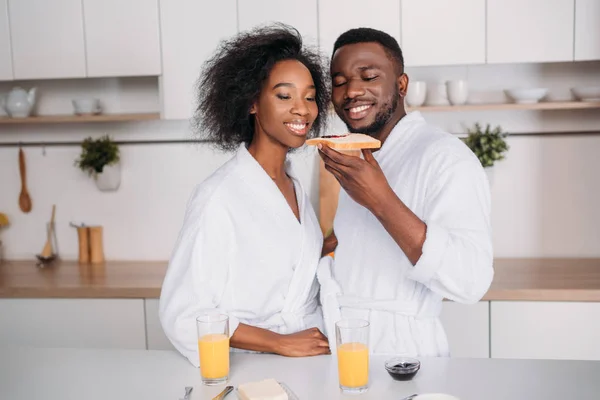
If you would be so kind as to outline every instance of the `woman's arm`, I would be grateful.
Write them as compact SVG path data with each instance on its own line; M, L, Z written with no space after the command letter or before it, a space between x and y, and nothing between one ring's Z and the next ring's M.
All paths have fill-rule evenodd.
M297 357L330 354L330 350L327 338L320 332L318 328L312 328L292 334L283 335L264 329L240 323L230 339L230 346L236 348L247 350L279 354L284 356Z

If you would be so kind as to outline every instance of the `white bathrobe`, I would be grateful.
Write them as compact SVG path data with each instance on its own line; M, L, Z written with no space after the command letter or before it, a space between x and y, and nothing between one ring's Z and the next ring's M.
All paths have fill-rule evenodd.
M321 294L328 336L334 335L334 324L340 317L359 318L370 320L370 350L376 354L393 354L409 356L449 356L449 348L445 333L439 319L443 298L462 303L475 303L486 293L493 278L493 257L490 218L490 192L486 175L476 156L456 137L427 124L418 112L413 112L402 119L393 130L380 150L373 153L394 192L428 227L422 255L414 266L382 225L369 210L357 205L342 188L334 224L334 228L339 244L334 254L335 260L328 257L322 259L319 269L319 280L322 285Z
M242 144L235 156L197 187L189 201L182 229L174 249L162 288L159 312L161 324L169 340L195 366L199 365L197 342L196 318L203 309L218 309L230 316L230 336L234 333L240 322L280 333L291 333L314 327L324 330L321 311L318 301L319 286L316 280L316 269L320 259L323 239L316 216L306 193L288 165L287 171L294 183L300 215L300 222L296 218L282 193L264 170Z

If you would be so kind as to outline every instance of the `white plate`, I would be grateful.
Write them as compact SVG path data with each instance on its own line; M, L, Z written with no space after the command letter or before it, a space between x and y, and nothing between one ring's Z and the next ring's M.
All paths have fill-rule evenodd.
M278 381L279 384L284 390L288 396L288 400L299 400L298 396L288 387L285 383ZM237 388L236 388L235 392L238 399L242 399L241 398L239 395Z
M413 399L415 400L460 400L456 397L451 395L440 393L430 393L426 394L420 394Z

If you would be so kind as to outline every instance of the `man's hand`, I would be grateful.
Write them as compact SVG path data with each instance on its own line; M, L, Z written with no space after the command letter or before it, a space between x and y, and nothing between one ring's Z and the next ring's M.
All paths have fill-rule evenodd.
M331 354L327 337L317 328L311 328L306 330L286 335L280 335L277 341L276 349L276 353L284 356L293 357L313 356L318 355Z
M338 244L338 241L334 231L332 231L330 235L325 238L324 240L321 257L322 255L322 257L327 255L335 250Z
M359 157L342 154L332 149L325 145L319 145L320 155L324 162L326 170L333 174L343 188L354 201L370 210L377 215L378 211L383 207L385 202L393 192L382 170L372 154L371 150L365 149L362 150L364 160Z

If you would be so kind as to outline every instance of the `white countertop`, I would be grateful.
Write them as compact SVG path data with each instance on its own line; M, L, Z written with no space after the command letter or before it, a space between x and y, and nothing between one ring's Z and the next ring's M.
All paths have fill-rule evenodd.
M361 396L342 396L338 389L336 359L331 356L304 358L288 358L272 355L232 354L230 383L235 384L272 377L284 382L303 400L334 399L400 399L413 393L440 392L452 394L463 400L552 399L600 399L600 361L561 361L482 359L421 359L422 368L412 381L400 382L392 380L383 367L384 357L371 357L370 378L370 390ZM185 386L194 386L191 400L209 400L224 388L202 386L199 372L177 353L170 351L123 350L0 348L0 400L177 400L183 397ZM232 392L225 400L235 400L237 396Z

